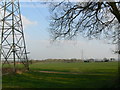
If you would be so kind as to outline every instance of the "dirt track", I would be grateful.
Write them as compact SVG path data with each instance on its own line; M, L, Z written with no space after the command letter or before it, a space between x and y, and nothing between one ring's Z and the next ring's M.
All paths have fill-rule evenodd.
M70 72L63 72L51 71L40 71L38 72L47 73L52 73L65 74L78 74L80 73Z

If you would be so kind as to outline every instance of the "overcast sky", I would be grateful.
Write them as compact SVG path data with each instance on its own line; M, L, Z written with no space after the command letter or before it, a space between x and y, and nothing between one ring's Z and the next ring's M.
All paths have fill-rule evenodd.
M90 40L90 41L81 37L79 37L75 40L69 41L70 40L65 41L61 41L53 43L50 43L50 39L48 31L49 25L49 19L50 15L48 9L49 8L45 6L40 4L41 3L33 2L35 3L22 2L21 5L21 10L23 23L25 36L27 47L27 49L30 53L29 58L32 59L37 59L42 60L40 59L55 58L79 58L77 59L81 58L81 54L83 49L83 57L86 58L103 58L105 57L110 58L112 57L117 58L117 55L113 54L112 50L113 50L116 48L115 45L113 45L107 44L107 41L103 40Z

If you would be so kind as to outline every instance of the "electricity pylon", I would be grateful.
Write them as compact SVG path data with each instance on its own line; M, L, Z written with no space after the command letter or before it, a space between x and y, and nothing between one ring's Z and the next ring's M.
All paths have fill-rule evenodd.
M29 69L29 66L27 54L25 42L25 37L24 37L22 21L21 17L20 6L19 0L1 0L0 3L0 13L1 11L0 16L1 14L0 19L1 17L0 22L0 32L1 36L0 51L0 59L2 63L2 67L3 67L8 64L12 66L14 73L16 70L16 66L19 62L19 64L23 64L23 67L24 65L26 69Z

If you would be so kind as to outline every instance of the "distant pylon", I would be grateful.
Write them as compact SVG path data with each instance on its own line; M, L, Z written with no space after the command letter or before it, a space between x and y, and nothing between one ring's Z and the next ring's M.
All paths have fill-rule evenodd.
M3 67L7 64L11 65L12 66L14 71L16 71L16 64L21 63L22 63L24 67L25 66L26 69L29 69L29 65L28 60L26 48L24 35L23 30L22 20L21 18L20 5L19 0L1 0L0 3L0 35L1 39L0 48L0 59L2 63L2 67Z
M81 60L84 60L83 54L83 50L82 48L81 55Z

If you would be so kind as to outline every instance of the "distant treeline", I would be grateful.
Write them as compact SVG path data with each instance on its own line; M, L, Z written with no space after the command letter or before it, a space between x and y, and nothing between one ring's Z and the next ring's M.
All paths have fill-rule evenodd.
M46 59L44 60L30 60L28 61L32 63L39 62L63 62L67 63L76 62L83 62L83 60L79 59Z
M29 60L30 63L33 64L31 63L42 62L62 62L67 63L80 62L106 62L115 61L117 60L113 58L107 59L108 58L104 58L100 60L92 59L88 59L84 60L80 59L52 59L38 60Z
M70 63L83 62L105 62L118 61L114 58L110 58L110 59L105 58L101 59L97 60L99 59L91 59L93 58L89 59L87 59L81 60L83 59L78 59L72 58L74 59L52 59L38 60L32 60L34 59L30 60L29 59L29 64L40 62L57 62ZM16 61L17 64L21 64L23 62L25 61L20 62L22 61ZM9 63L13 63L13 61L9 61Z

